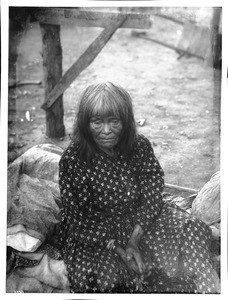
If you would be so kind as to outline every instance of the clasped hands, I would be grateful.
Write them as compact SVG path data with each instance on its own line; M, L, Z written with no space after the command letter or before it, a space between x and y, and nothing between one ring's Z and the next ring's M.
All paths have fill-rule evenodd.
M130 273L135 273L143 277L148 275L148 269L144 263L139 249L138 244L143 234L143 231L140 225L136 224L134 228L133 232L127 244L126 250L125 250L118 246L115 249L116 252L120 257L123 261L127 267Z

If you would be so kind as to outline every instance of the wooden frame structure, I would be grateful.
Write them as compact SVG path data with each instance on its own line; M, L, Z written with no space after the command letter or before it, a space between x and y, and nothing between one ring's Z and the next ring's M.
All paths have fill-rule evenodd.
M89 9L65 8L50 7L46 8L25 8L25 15L29 17L29 22L39 22L41 30L42 38L44 80L45 98L42 108L46 111L46 136L53 138L59 138L65 136L65 129L63 121L63 93L83 70L92 62L101 51L118 28L128 28L147 29L151 27L150 15L138 13L126 13L120 12L98 11ZM62 76L62 51L60 37L60 32L62 24L74 24L74 26L93 27L104 27L103 31L95 39L73 65Z

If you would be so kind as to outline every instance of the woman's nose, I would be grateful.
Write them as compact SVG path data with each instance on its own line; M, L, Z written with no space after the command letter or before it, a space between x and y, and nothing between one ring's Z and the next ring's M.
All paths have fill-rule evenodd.
M103 130L103 132L107 134L111 132L111 127L109 123L104 123Z

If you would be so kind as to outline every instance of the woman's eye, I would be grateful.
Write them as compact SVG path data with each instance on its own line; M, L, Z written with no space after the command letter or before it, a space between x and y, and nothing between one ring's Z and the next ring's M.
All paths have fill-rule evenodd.
M102 123L100 120L97 120L92 122L97 125L98 125Z
M100 127L102 125L102 121L98 119L99 120L93 120L89 123L93 124L91 125L95 127Z
M120 120L118 119L114 119L116 120L112 120L112 124L115 126L118 126L120 124Z

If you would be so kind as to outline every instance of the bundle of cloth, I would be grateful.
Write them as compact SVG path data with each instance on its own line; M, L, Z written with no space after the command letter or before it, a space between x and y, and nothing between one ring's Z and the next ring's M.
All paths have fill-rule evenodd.
M69 286L66 268L57 247L57 234L58 224L60 220L60 210L61 206L60 195L58 184L58 166L61 155L63 151L60 147L50 144L41 144L31 148L9 165L8 172L7 221L7 261L6 292L39 292L43 293L48 292L69 292Z

